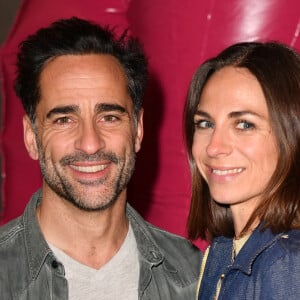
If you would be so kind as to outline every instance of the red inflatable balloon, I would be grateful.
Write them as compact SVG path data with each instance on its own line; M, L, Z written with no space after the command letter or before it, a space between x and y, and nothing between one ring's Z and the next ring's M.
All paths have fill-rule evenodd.
M21 214L31 194L40 186L41 181L38 164L30 160L23 145L21 120L24 112L13 91L13 83L15 71L14 65L17 46L27 35L59 18L74 16L90 19L101 24L112 24L119 32L128 27L142 42L149 58L150 70L149 86L144 100L145 116L145 133L141 151L138 155L135 175L129 187L129 201L151 222L161 227L184 236L190 198L190 175L183 142L182 121L183 105L191 77L197 66L209 57L214 55L222 49L235 42L254 40L278 40L300 49L299 33L300 29L300 4L298 0L254 0L250 1L230 0L225 1L205 0L178 1L174 0L101 0L53 0L49 1L33 0L24 0L13 27L0 53L3 100L3 129L1 135L1 147L3 158L2 174L3 178L2 193L3 208L1 218L1 224ZM206 242L198 242L200 248L205 248Z

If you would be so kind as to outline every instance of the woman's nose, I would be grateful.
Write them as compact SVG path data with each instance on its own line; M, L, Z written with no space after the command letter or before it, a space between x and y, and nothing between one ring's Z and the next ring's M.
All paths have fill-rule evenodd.
M224 130L216 129L216 127L210 137L206 150L208 155L212 157L215 157L221 155L227 155L231 153L232 151L232 144L230 134L228 133Z

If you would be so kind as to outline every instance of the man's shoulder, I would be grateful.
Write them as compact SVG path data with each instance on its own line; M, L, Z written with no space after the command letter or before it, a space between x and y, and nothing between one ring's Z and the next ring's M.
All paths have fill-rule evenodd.
M156 242L161 246L168 244L173 247L176 247L177 251L181 249L182 250L184 250L194 252L199 252L198 248L192 244L192 242L185 238L177 234L172 233L154 225L146 221L145 222L145 223L148 229L152 234L152 235L155 239Z
M25 263L24 257L26 256L25 238L24 231L24 226L20 217L13 220L0 227L0 278L1 284L4 284L3 281L7 272L14 272L14 274L25 268L23 266Z
M129 218L136 234L137 244L146 243L148 242L156 245L165 257L175 262L180 262L187 265L191 265L195 266L196 263L198 269L201 260L203 255L199 249L190 241L183 237L173 233L169 232L151 224L143 219L132 207L129 207Z
M24 225L22 221L22 217L21 216L16 218L1 226L0 227L0 251L4 248L11 246L12 248L14 245L13 240L18 238L22 234L24 229Z

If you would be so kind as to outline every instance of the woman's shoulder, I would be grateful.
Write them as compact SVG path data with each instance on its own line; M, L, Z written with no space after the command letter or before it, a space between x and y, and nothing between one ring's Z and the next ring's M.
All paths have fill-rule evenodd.
M283 250L291 254L293 254L299 257L300 260L300 230L291 230L286 233L281 235L280 239L278 241L279 245L283 248Z
M260 250L257 254L255 261L255 265L260 269L261 267L265 268L266 272L273 272L276 268L278 272L280 269L291 268L297 268L300 276L300 230L291 230L283 233L273 234L272 233L273 237L266 243L261 245ZM269 232L270 236L271 234L270 230ZM258 244L260 242L256 241Z
M264 251L263 259L256 270L256 274L259 275L259 278L264 278L262 283L264 288L261 291L260 299L300 299L300 285L294 282L300 282L300 230L292 230L286 233L281 234L277 241Z

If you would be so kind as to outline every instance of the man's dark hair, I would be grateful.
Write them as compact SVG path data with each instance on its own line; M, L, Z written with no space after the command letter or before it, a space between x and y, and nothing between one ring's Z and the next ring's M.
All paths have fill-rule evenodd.
M26 113L33 123L35 120L35 113L37 105L40 99L40 75L45 65L49 60L62 55L108 54L118 59L123 68L127 78L129 94L133 100L135 114L137 115L141 108L143 94L145 89L147 78L147 60L140 44L136 38L129 37L126 30L118 39L113 30L107 26L103 27L97 24L75 17L58 20L46 28L42 28L22 42L19 47L20 49L17 59L17 75L15 83L15 90L18 97L20 98Z

